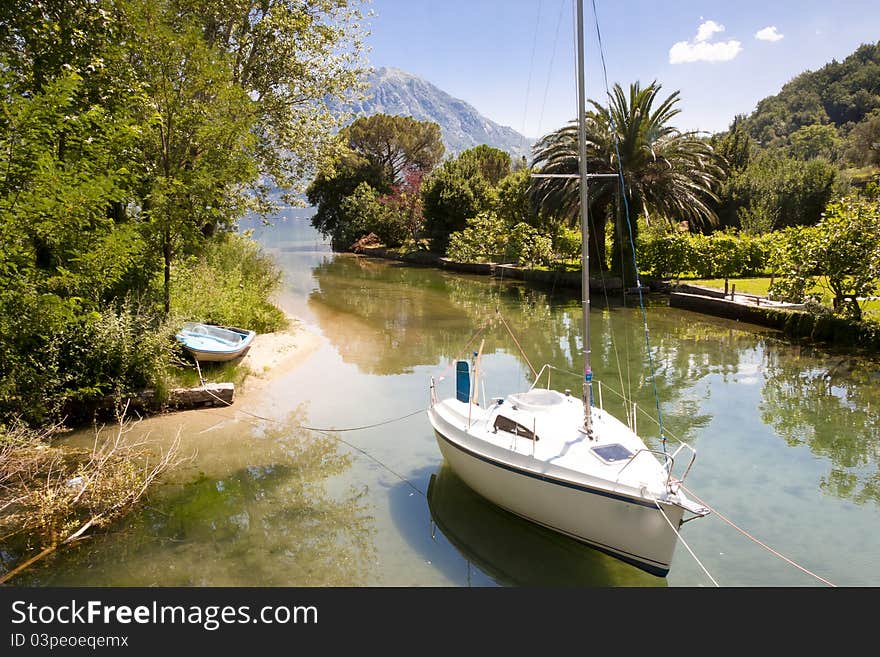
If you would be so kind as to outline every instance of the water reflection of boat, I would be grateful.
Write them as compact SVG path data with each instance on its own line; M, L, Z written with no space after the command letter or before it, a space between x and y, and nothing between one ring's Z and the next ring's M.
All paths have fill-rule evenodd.
M527 521L494 505L468 487L449 466L445 465L430 479L427 497L430 511L434 522L443 534L465 559L501 584L519 586L664 586L667 580L651 576L639 569L591 548L575 540Z

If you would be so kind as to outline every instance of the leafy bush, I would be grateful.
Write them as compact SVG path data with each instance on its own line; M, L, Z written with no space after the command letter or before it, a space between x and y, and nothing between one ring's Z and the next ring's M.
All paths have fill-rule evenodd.
M447 257L458 262L489 262L502 260L507 247L508 232L504 223L494 212L484 212L467 221L467 226L464 230L454 232L450 235L449 244L446 253Z
M284 327L288 324L285 316L272 302L272 297L279 288L282 280L281 273L271 258L262 252L256 243L241 235L229 234L208 244L203 256L191 260L175 271L172 281L171 306L178 322L193 321L246 328L261 332L270 332Z
M767 269L770 237L740 234L733 232L719 232L709 235L680 233L668 234L651 233L639 237L639 267L649 275L660 278L679 278L686 273L701 278L728 278L758 275Z
M510 231L507 243L506 254L507 258L515 261L521 266L548 265L553 255L552 242L550 238L540 234L539 230L521 221L513 227Z
M579 229L560 226L553 236L553 249L557 256L563 259L572 259L579 258L581 254L581 248L582 242L581 233Z
M117 309L107 308L99 312L82 312L76 302L48 294L12 298L5 296L0 301L0 347L5 356L0 361L0 422L16 419L31 425L40 425L57 421L70 411L70 403L98 399L106 395L125 393L148 387L161 390L173 346L169 330L164 329L149 309L142 309L130 302Z
M158 388L161 394L174 346L171 327L157 322L155 316L144 312L133 304L129 303L119 310L109 309L88 314L68 326L60 338L61 362L75 364L65 375L65 401L91 400L106 395L122 395L146 388Z
M640 236L640 242L638 254L640 268L646 273L657 278L680 278L683 274L691 269L691 265L693 250L691 243L686 235L676 233L663 236L651 235Z
M771 293L787 300L805 301L807 291L820 282L831 293L835 312L851 319L861 320L861 307L858 299L876 293L880 285L880 203L869 199L847 198L829 204L821 222L814 227L794 228L785 231L773 251L773 265L782 277L771 287Z

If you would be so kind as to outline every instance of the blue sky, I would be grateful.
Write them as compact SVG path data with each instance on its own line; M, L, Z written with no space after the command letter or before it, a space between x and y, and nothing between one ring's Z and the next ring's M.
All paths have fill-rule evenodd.
M677 0L662 2L643 0L596 0L610 84L659 81L665 93L681 90L679 128L712 131L725 130L736 113L750 113L760 99L778 92L782 85L804 70L815 70L835 58L841 60L862 44L880 41L880 0L734 0ZM368 60L372 66L393 66L422 77L454 96L467 101L488 118L533 137L553 131L575 116L573 0L373 0L369 5L375 15L369 19ZM585 0L587 51L587 95L594 99L605 97L590 0Z

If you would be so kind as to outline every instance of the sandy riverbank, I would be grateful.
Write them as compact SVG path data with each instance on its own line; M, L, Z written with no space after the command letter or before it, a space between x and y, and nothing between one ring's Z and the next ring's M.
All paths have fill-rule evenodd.
M239 362L239 367L247 369L247 375L235 396L235 404L248 402L256 393L274 380L291 372L304 362L321 345L321 337L308 329L296 318L288 315L290 325L288 329L278 332L258 334L255 338L249 351Z

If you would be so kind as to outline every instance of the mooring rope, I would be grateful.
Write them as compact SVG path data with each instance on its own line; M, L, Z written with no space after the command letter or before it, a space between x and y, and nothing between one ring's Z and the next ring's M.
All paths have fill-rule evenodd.
M785 561L796 568L822 582L832 587L837 587L832 582L816 574L795 562L764 543L743 529L738 526L729 519L716 510L711 507L692 491L681 483L681 487L698 502L711 511L715 515L752 541L779 558Z
M362 426L339 428L320 428L298 424L294 427L320 433L357 451L376 463L406 484L415 491L426 497L426 493L419 488L408 479L380 460L362 448L334 434L341 432L347 432L363 430L382 426L400 421L427 411L423 408L401 416ZM235 412L250 416L261 421L279 424L285 424L282 420L262 416L236 407ZM228 407L232 406L232 402L228 402L206 389L207 393Z
M716 587L720 586L716 580L712 576L681 535L667 516L656 500L654 500L655 504L660 512L662 516L684 546L694 559L699 566Z

